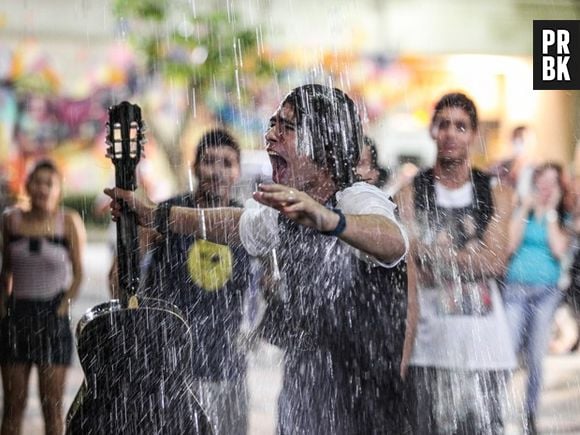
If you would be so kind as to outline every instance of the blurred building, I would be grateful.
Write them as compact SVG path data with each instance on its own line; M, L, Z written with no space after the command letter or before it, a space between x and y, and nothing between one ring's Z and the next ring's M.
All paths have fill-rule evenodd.
M347 89L365 102L369 133L379 142L383 162L394 166L406 160L428 165L436 153L427 134L430 110L434 101L444 92L452 89L465 91L475 99L481 112L482 126L482 147L473 151L476 161L483 165L508 155L511 151L508 145L511 131L516 125L527 124L534 130L534 140L527 151L538 160L549 158L565 163L572 161L580 128L580 100L578 91L533 91L532 86L532 23L539 19L580 19L580 2L576 0L387 0L242 0L235 2L225 0L197 1L175 0L175 22L166 25L180 26L180 9L235 8L247 25L255 27L261 48L288 72L275 86L279 92L308 78L320 78L330 71L336 86ZM0 5L0 46L16 49L28 41L35 41L47 53L65 92L81 95L99 81L114 79L115 65L122 66L125 61L123 49L114 50L138 35L125 21L112 18L112 1L28 0L24 2L6 2Z

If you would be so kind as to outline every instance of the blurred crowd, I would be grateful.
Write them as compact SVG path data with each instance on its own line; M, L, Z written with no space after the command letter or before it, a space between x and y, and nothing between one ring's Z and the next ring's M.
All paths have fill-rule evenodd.
M3 212L2 327L4 352L1 357L4 394L3 435L20 426L31 367L38 366L45 383L41 393L48 434L62 431L62 409L48 404L61 403L66 366L71 362L70 324L61 321L78 294L82 272L80 261L86 231L78 213L61 207L63 180L56 164L42 159L46 154L38 144L55 139L61 133L53 131L49 116L68 115L68 128L94 133L104 121L103 102L94 100L83 106L42 108L43 98L28 98L14 134L25 153L27 167L15 186L2 179L0 206ZM506 259L503 270L494 277L502 306L500 316L508 328L498 342L510 342L528 376L524 429L534 434L542 374L542 361L548 351L559 354L577 351L580 339L580 177L557 162L531 160L525 146L534 132L531 126L519 126L512 132L510 157L470 173L469 186L474 185L475 204L487 195L494 198L494 209L480 211L476 205L471 224L462 221L462 226L474 225L471 237L486 245L488 236L479 233L480 218L502 238L501 252L492 253ZM154 292L177 305L192 324L198 325L201 347L196 364L196 377L212 381L196 388L219 433L245 433L247 412L245 351L238 348L237 334L250 324L256 329L268 300L257 289L279 272L275 263L271 276L256 277L259 268L244 251L221 249L219 244L200 243L198 234L167 236L162 232L149 236L143 246L143 273ZM420 216L408 215L404 207L429 209L433 194L438 208L455 213L463 185L445 190L426 170L409 163L391 169L380 164L378 140L365 136L356 170L358 183L373 185L388 197L400 198L413 186L417 195L411 205L397 199L400 214L398 220L409 233L409 254L422 242L435 252L443 246L457 253L471 249L478 252L486 247L471 245L472 239L456 241L471 230L464 227L448 241L440 234L415 234L414 226L420 227ZM195 180L195 187L169 200L165 204L191 209L242 207L248 198L235 198L231 191L244 170L238 141L224 125L217 124L200 139L187 169ZM445 366L447 378L443 379L433 355L423 358L422 323L429 314L425 290L450 282L461 272L445 276L431 252L416 253L418 284L413 266L409 265L409 291L406 344L401 373L419 386L407 400L408 406L421 405L434 398L420 388L436 389L430 382L436 377L439 386L455 382L456 366ZM442 154L455 152L447 137L477 132L477 118L471 115L469 98L459 110L467 125L457 124L452 104L435 110L430 133ZM495 290L477 294L478 302L454 299L439 308L448 316L484 317L497 311ZM277 114L265 135L270 147L285 134L276 132L281 114ZM435 190L421 199L418 194L421 181L435 185ZM411 427L426 428L433 424L415 415ZM498 214L504 205L495 192L508 192L504 215ZM35 266L41 252L52 267ZM512 363L508 354L499 369L510 371ZM194 245L198 256L210 258L206 263L191 259ZM26 274L26 268L38 267L36 281ZM285 170L281 164L273 176L281 180ZM495 227L502 218L505 222L505 234ZM43 293L46 280L54 283L50 292ZM479 177L491 185L478 190ZM27 153L26 141L32 137L35 143ZM154 197L155 179L146 193ZM500 382L495 377L485 378L484 383ZM482 353L487 352L484 343L476 343ZM460 370L473 369L462 360ZM108 206L101 201L98 207L108 213ZM333 235L340 236L340 220ZM271 151L272 162L281 157ZM217 260L224 268L215 270ZM111 283L113 296L115 284L114 276ZM44 329L39 323L54 325ZM492 259L483 266L491 268ZM410 294L420 288L419 296ZM194 296L193 287L202 295ZM428 213L426 219L438 219ZM39 334L49 335L40 341ZM472 272L480 266L470 265Z

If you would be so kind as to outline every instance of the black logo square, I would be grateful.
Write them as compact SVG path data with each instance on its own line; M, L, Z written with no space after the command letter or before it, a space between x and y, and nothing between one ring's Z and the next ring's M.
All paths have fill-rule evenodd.
M580 90L580 20L533 20L533 90Z

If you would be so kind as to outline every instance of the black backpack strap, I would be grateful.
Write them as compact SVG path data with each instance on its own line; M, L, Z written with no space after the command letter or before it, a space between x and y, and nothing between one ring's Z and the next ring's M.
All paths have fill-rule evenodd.
M477 223L477 237L481 239L486 230L490 220L494 213L494 208L493 197L491 187L491 176L477 169L473 169L472 174L474 194L474 207L476 211L475 215Z
M474 204L477 227L477 237L481 239L494 212L494 206L491 188L491 176L477 169L472 169L472 180L474 196ZM428 220L432 222L435 218L436 211L435 190L435 182L433 169L429 168L420 172L415 178L413 182L415 195L415 206L416 216L427 216Z
M425 214L428 216L430 221L435 211L435 198L434 175L433 169L429 168L420 172L414 179L413 183L415 195L415 200L414 198L416 216L418 217Z

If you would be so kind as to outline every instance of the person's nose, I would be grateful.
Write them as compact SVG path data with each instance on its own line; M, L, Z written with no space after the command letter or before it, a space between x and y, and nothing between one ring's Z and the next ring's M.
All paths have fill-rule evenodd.
M453 141L459 136L459 130L453 125L449 125L448 127L444 129L443 134L443 135L446 140Z
M47 195L49 194L51 189L50 186L49 186L45 184L40 184L39 189L40 193L43 195Z
M271 125L273 126L268 127L265 134L266 146L267 147L271 144L278 142L280 134L279 135L279 130L276 125Z

